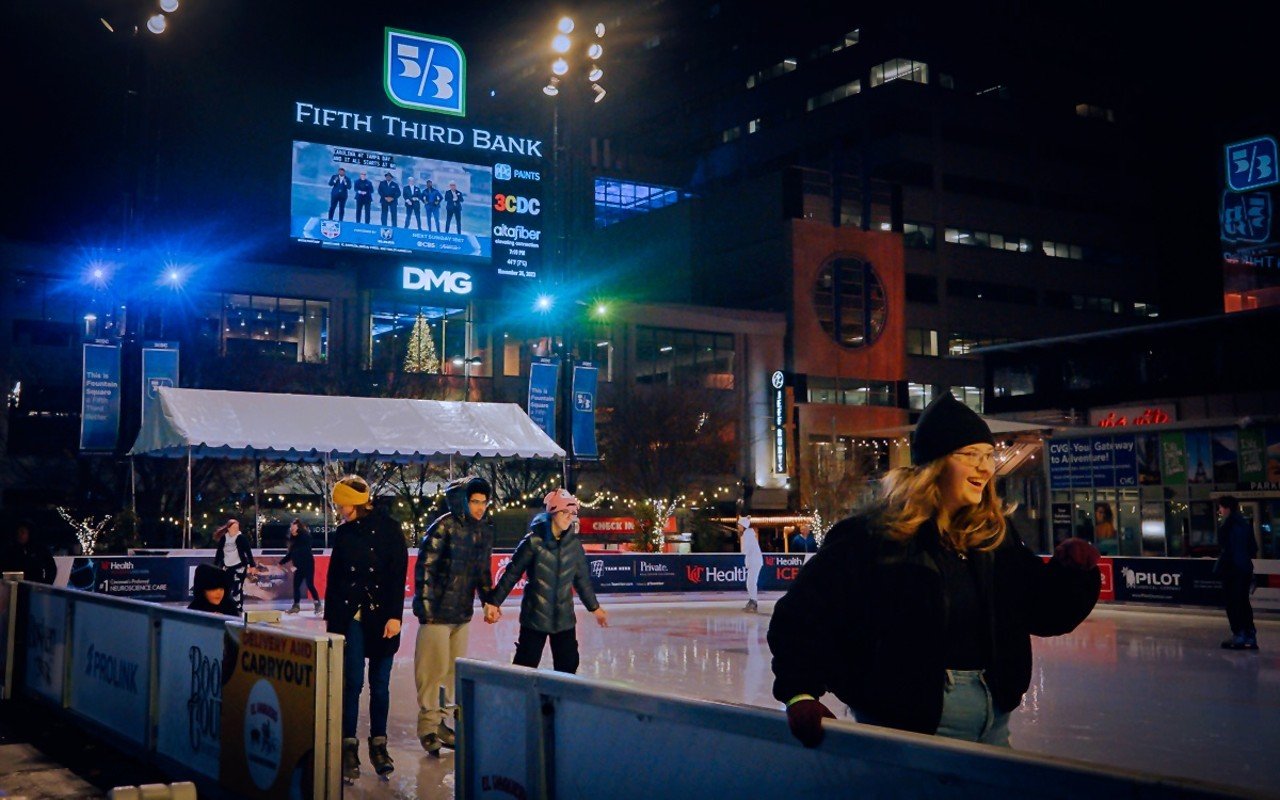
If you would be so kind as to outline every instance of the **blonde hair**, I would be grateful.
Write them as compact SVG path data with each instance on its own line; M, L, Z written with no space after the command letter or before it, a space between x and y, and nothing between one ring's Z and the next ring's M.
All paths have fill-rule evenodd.
M916 535L919 527L931 519L936 519L940 537L959 552L993 550L1003 542L1007 530L1006 515L1010 511L996 493L994 479L987 482L979 504L965 507L953 517L943 507L940 480L945 468L948 455L919 466L909 466L893 470L884 477L879 518L891 540L904 541Z

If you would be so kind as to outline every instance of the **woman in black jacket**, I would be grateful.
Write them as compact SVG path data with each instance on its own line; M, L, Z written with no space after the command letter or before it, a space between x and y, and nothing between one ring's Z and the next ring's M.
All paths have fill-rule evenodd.
M1066 540L1048 564L1026 547L1006 519L1007 510L996 493L994 439L984 420L947 393L930 404L919 420L911 444L912 465L889 473L879 502L835 526L784 597L777 601L768 632L775 677L773 695L786 705L791 732L806 746L816 746L822 739L821 719L834 716L817 698L831 691L861 722L1008 747L1008 719L1028 687L1031 673L1030 637L1067 634L1089 615L1100 588L1097 550L1081 539Z
M579 506L578 500L565 489L556 489L544 498L545 513L535 516L528 532L517 547L508 566L494 589L491 607L486 607L486 621L493 622L500 616L498 608L521 577L528 577L521 604L520 631L513 664L537 668L549 636L554 670L574 674L580 664L572 593L575 588L584 605L594 616L601 627L607 627L607 612L599 606L590 578L583 548L574 525Z
M356 733L359 699L363 686L367 659L370 694L369 758L379 776L387 775L395 768L387 751L387 721L389 710L389 686L393 657L399 646L408 564L406 543L396 523L384 514L373 514L369 485L359 476L347 476L336 483L332 492L333 502L346 521L336 529L328 570L324 616L327 632L345 635L342 725L342 768L344 781L352 782L361 774Z
M187 609L192 610L235 616L239 613L235 607L227 591L228 574L223 570L208 564L198 564L195 571L192 590L193 598Z
M225 570L229 574L228 587L230 591L230 599L238 614L243 611L243 588L249 567L257 567L248 538L241 533L238 520L229 519L215 531L215 566Z
M285 612L291 614L299 612L302 587L305 581L309 595L314 600L314 612L319 615L322 611L322 604L314 580L314 558L312 550L312 538L306 525L299 519L295 518L290 525L288 551L281 561L281 565L292 562L294 566L293 591L293 605Z

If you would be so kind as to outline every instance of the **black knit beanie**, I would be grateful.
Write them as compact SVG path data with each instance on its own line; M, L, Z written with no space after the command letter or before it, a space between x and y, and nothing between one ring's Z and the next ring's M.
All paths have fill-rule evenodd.
M221 588L227 589L227 577L225 572L214 565L208 564L198 564L195 570L192 589L193 593L197 596L204 591Z
M913 465L921 466L966 446L981 443L994 445L994 438L986 422L971 409L959 401L948 391L935 398L925 409L917 423L911 439L911 457Z

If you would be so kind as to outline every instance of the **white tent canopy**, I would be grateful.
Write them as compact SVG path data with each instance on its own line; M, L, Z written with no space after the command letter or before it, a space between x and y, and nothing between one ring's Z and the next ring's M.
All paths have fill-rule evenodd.
M397 462L418 462L433 456L563 458L566 454L517 404L262 393L160 387L157 404L148 416L129 455L210 457L302 461L364 457Z

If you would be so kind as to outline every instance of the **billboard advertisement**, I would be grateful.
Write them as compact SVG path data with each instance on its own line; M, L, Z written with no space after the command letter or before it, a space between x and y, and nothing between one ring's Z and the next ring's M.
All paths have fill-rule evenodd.
M346 248L404 254L428 254L488 264L492 256L493 184L492 167L360 148L294 141L291 195L291 236L300 243L323 247Z

